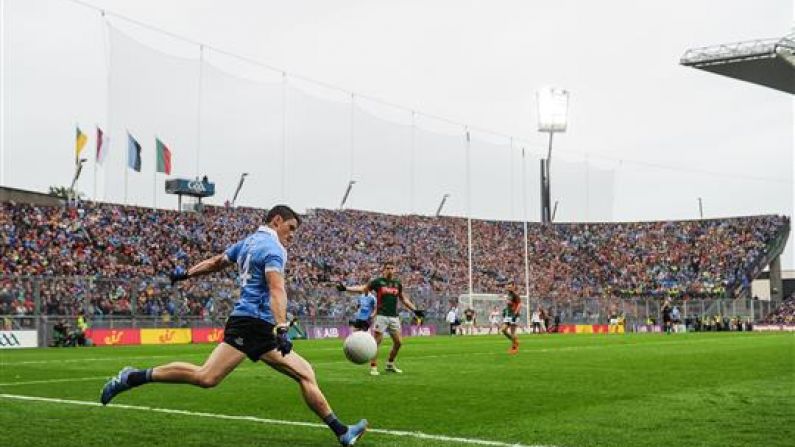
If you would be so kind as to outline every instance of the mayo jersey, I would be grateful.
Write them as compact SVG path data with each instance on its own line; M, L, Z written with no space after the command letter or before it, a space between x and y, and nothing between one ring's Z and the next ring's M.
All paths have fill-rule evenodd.
M287 258L286 251L278 239L276 232L269 227L261 226L255 233L229 247L224 254L232 262L236 262L239 272L240 296L230 316L242 316L258 318L275 325L275 321L270 306L270 292L265 273L272 271L278 272L284 275Z
M367 287L376 294L377 302L377 314L383 316L394 317L398 317L397 306L399 296L402 292L402 284L395 278L389 279L382 277L371 280Z
M518 318L520 315L521 299L517 294L513 292L509 292L508 297L505 308L503 310L503 317L507 317Z

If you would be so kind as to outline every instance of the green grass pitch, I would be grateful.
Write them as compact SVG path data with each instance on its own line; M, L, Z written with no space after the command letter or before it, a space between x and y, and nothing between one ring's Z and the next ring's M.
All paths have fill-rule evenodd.
M357 446L427 446L508 445L576 447L595 446L795 446L795 337L791 334L716 333L712 334L566 335L523 336L519 355L507 356L508 341L498 336L407 338L397 363L405 373L370 377L367 366L356 366L344 360L340 340L298 341L295 348L313 363L321 386L339 417L347 423L366 416L373 428ZM206 345L0 350L0 446L73 446L332 446L338 443L305 406L295 383L265 366L246 361L217 388L206 390L183 385L151 384L120 395L109 407L95 406L103 380L127 364L144 368L177 359L200 364L214 346ZM313 425L283 425L280 421L308 422ZM386 341L381 350L382 358L391 344ZM52 400L24 400L31 395Z

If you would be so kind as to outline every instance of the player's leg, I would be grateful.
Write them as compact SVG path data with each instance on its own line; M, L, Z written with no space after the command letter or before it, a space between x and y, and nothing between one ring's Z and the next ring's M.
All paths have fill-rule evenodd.
M363 435L367 425L367 421L363 419L353 426L347 426L339 421L329 405L318 384L313 368L304 358L294 351L286 355L282 354L274 349L263 354L260 359L271 367L293 379L298 383L303 397L308 407L330 427L343 445L352 445Z
M373 330L373 334L376 341L377 347L381 347L380 346L383 340L383 334L389 330L389 321L388 317L377 315L375 319L375 324ZM376 354L373 358L370 363L371 369L370 374L375 376L379 375L377 367L377 356L378 354L376 350Z
M380 348L380 345L383 340L383 332L378 330L378 323L374 331L373 330L373 335L377 345L377 348ZM370 365L371 369L370 374L373 375L379 375L377 367L377 362L378 350L376 350L376 354L371 360Z
M505 337L512 341L513 341L513 336L509 333L509 329L511 328L511 325L507 323L503 323L501 326L500 331Z
M207 388L217 385L245 358L244 354L225 343L220 343L213 351L203 365L199 366L184 362L174 362L153 368L141 369L126 367L120 371L116 377L110 379L103 387L101 394L101 403L105 405L121 392L152 382L177 383L185 383Z
M175 362L153 368L151 376L152 382L176 383L186 383L205 388L210 388L217 385L247 357L244 353L229 345L221 342L214 350L202 366L198 366L183 362Z
M509 351L510 354L516 354L518 351L519 344L517 335L516 334L517 325L515 324L511 324L510 327L510 337L512 341L512 345Z
M393 343L388 359L385 370L389 372L402 373L402 370L401 370L395 366L394 362L402 345L402 340L400 331L399 326L396 328L391 328L390 333Z

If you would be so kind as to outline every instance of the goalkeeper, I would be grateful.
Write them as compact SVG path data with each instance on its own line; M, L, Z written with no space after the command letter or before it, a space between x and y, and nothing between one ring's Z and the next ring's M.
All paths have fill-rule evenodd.
M133 388L150 383L172 383L189 384L208 389L217 385L248 357L252 361L261 361L297 382L306 403L329 427L343 446L352 446L363 435L367 427L367 421L363 419L357 424L348 426L340 422L333 412L318 385L312 366L294 350L288 333L289 325L286 312L287 300L284 275L287 256L284 246L291 242L300 223L299 215L287 206L279 205L269 210L264 224L253 234L229 247L226 251L204 260L186 271L180 267L170 274L172 285L177 282L220 271L233 265L237 265L241 294L226 324L223 342L217 345L202 366L184 362L175 362L147 369L137 369L126 367L106 383L101 392L101 404L106 405L118 394ZM279 411L278 407L271 405L271 411ZM278 398L270 398L269 402L278 402Z
M417 309L410 299L404 295L401 281L395 277L395 263L388 261L384 263L382 276L374 279L365 285L350 287L340 283L336 286L339 291L366 294L372 291L376 296L376 313L374 331L374 338L380 347L385 332L389 333L393 341L393 345L386 364L385 371L393 373L402 373L402 370L395 366L395 360L402 344L401 335L401 325L398 316L397 305L398 299L421 320L424 316L424 312ZM377 354L371 361L371 369L370 374L375 376L379 375L377 364Z
M501 331L512 343L511 347L508 352L510 354L514 354L518 353L519 342L516 334L516 330L520 316L521 299L515 291L515 286L511 283L506 286L507 299L505 307L503 310L503 322L501 326Z

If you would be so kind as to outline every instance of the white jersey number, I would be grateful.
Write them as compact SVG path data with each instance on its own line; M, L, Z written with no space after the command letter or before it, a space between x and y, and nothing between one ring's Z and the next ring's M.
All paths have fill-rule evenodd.
M241 287L246 287L248 281L251 277L249 271L251 256L251 254L247 254L243 262L239 267L239 279Z

